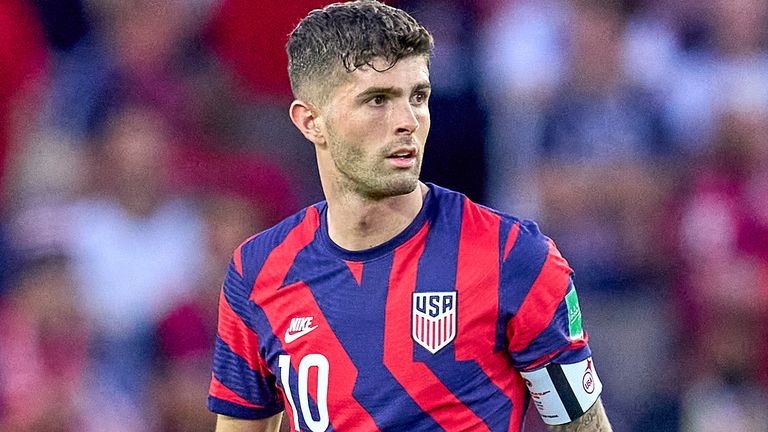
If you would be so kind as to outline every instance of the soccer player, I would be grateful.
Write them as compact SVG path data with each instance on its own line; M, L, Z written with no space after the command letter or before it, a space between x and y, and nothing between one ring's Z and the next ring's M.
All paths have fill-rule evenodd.
M407 13L372 0L335 4L313 11L293 30L288 43L289 73L295 98L289 109L290 119L314 147L325 199L249 239L234 251L220 298L219 323L208 407L218 415L217 431L278 431L284 409L287 427L295 431L518 431L531 400L552 430L606 431L611 430L599 398L602 387L593 364L569 267L551 240L541 234L536 225L473 203L461 194L418 180L430 124L429 58L433 37Z

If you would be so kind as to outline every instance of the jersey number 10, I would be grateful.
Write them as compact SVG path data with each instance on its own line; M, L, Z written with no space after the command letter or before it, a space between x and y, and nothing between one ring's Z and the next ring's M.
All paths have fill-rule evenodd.
M302 414L305 422L312 432L322 432L326 430L329 424L328 405L327 401L329 370L329 363L326 357L321 354L308 354L300 360L298 371L298 395ZM294 429L300 432L298 413L289 382L289 374L291 370L291 364L290 355L279 355L280 377L286 398L292 407ZM319 414L319 420L314 418L309 406L308 382L309 378L309 369L313 367L317 368L317 406Z

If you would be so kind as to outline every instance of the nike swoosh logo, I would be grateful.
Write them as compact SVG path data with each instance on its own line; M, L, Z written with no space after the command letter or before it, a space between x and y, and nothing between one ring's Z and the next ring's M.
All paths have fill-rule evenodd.
M303 336L309 333L318 327L316 324L315 326L309 327L299 331L295 333L290 333L290 330L287 330L285 334L285 338L284 338L286 343L290 343Z

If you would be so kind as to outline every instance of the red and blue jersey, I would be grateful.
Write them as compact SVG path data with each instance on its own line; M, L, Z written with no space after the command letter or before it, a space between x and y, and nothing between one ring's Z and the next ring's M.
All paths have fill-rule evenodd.
M285 409L293 430L312 431L408 430L413 431L519 431L530 398L520 372L552 364L573 364L591 356L585 337L574 338L566 295L572 293L571 269L551 241L535 225L475 204L461 194L431 184L420 213L404 231L386 243L364 251L348 251L333 243L328 236L325 202L310 207L246 241L234 253L221 294L209 408L216 413L244 419L267 418Z

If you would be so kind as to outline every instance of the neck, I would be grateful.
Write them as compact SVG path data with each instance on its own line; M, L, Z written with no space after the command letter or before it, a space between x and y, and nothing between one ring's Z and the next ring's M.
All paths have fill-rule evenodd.
M352 194L344 194L336 196L327 196L328 208L327 216L329 236L336 244L345 249L353 251L364 250L380 245L393 238L405 229L414 219L421 209L428 187L419 181L418 187L408 194L376 200L371 200Z

